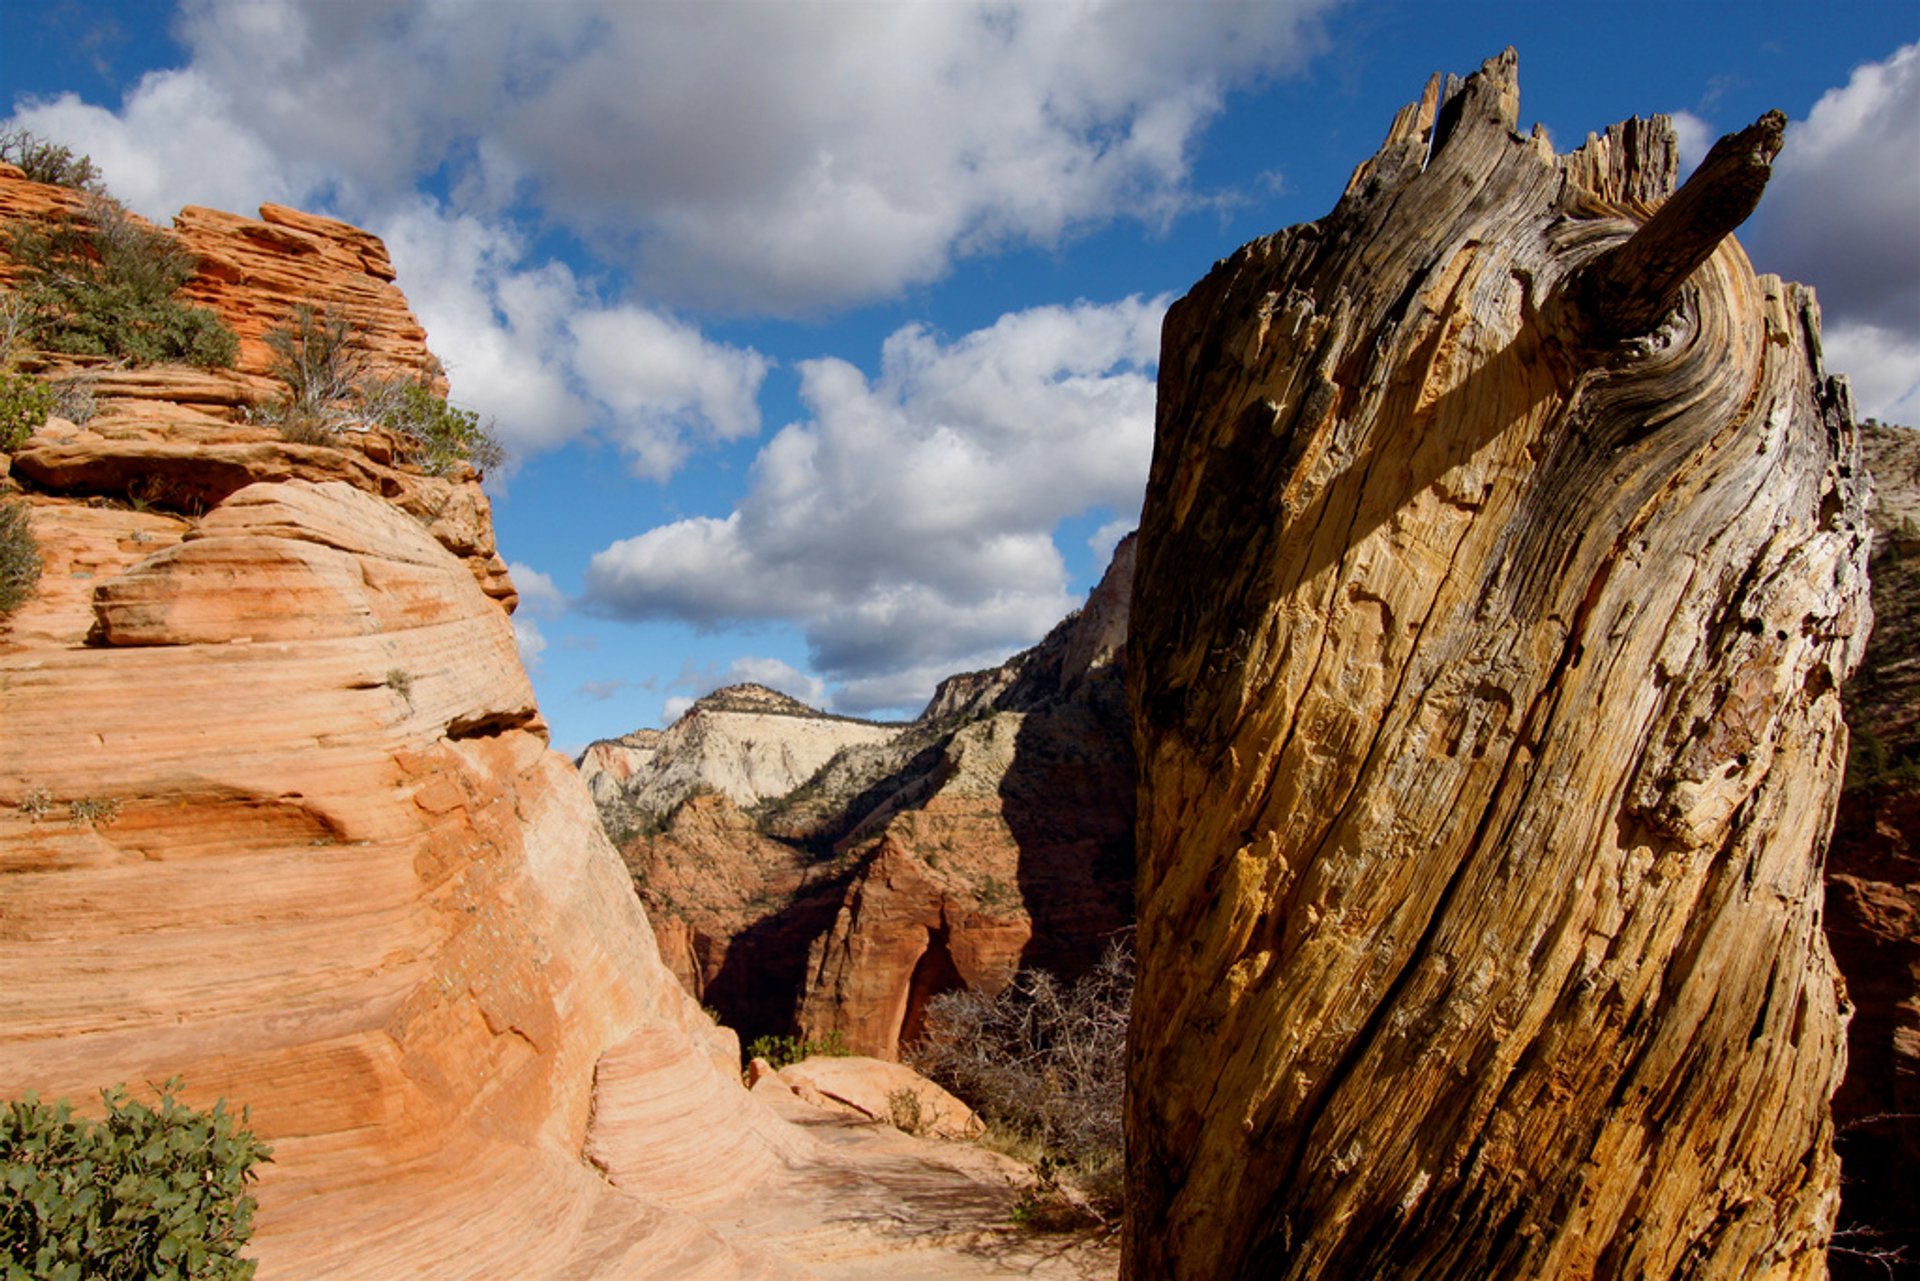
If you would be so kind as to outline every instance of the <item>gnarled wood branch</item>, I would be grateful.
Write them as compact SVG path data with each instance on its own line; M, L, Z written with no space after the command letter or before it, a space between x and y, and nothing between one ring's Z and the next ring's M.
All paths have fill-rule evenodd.
M1577 272L1567 284L1567 301L1579 312L1576 323L1600 341L1625 338L1651 332L1678 302L1681 287L1758 205L1783 142L1787 117L1774 109L1744 130L1721 137L1686 183L1633 235Z

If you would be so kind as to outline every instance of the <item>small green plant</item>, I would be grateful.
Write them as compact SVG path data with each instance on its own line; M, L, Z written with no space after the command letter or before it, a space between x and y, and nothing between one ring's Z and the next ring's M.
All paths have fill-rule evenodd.
M31 530L30 509L26 501L15 499L0 503L0 617L9 614L34 594L41 574L42 560L38 543Z
M749 1044L746 1052L748 1059L764 1059L776 1070L815 1056L845 1057L851 1054L841 1033L834 1029L817 1040L806 1040L792 1035L778 1036L766 1035L757 1038Z
M39 787L28 790L19 803L18 809L32 821L37 823L50 816L53 810L53 799L49 790L43 787Z
M256 409L256 420L267 422L289 439L302 443L332 443L338 430L354 420L376 422L399 435L405 443L407 460L432 475L446 475L465 462L484 472L502 463L505 454L490 425L482 425L477 413L452 406L422 377L375 377L368 372L363 337L353 323L306 302L296 306L288 320L270 330L265 340L275 353L272 372L288 388L287 393Z
M33 342L57 353L104 356L136 365L178 361L208 367L231 365L238 351L238 338L213 312L178 300L174 295L193 275L197 260L171 234L141 222L114 200L94 193L82 215L46 228L18 222L9 227L10 252L23 271L19 292L26 306Z
M120 816L121 804L117 799L90 796L69 801L69 820L72 826L102 827L111 825Z
M92 193L105 193L100 172L87 155L75 155L69 147L43 139L25 129L0 130L0 161L19 167L29 180L65 186Z
M415 678L411 672L402 668L392 668L387 671L384 680L385 686L399 694L411 705L412 701L411 696Z
M453 406L426 386L415 381L400 385L391 408L380 415L380 423L404 437L411 445L410 460L432 475L446 475L464 462L485 473L504 461L505 452L489 425L482 425L478 413Z
M122 1086L101 1091L107 1114L97 1121L75 1115L65 1100L43 1105L34 1093L0 1105L0 1256L6 1281L235 1281L254 1276L256 1264L240 1255L250 1239L256 1201L245 1193L257 1163L270 1159L271 1149L251 1133L245 1108L236 1121L221 1101L205 1112L178 1102L183 1083L174 1077L158 1088L158 1109L129 1097Z
M19 448L32 433L44 424L59 402L56 390L38 379L26 374L0 371L0 451L10 452Z

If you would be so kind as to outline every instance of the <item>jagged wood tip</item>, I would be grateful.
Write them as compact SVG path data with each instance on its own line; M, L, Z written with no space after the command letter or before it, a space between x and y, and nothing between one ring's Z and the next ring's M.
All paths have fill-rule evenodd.
M1580 270L1568 284L1567 296L1590 334L1602 340L1624 338L1651 332L1677 303L1681 286L1757 207L1784 139L1786 116L1774 109L1745 129L1721 138L1682 187L1633 235Z

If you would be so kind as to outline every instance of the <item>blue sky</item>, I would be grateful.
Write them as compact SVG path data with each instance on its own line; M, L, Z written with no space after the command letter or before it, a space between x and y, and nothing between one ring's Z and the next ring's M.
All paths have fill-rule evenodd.
M454 399L496 419L514 461L490 482L500 543L523 591L522 648L561 749L668 719L691 698L729 680L758 679L851 714L913 715L940 675L990 663L1031 642L1085 594L1136 512L1146 468L1159 314L1218 258L1252 237L1322 215L1431 71L1469 72L1509 43L1519 49L1523 121L1541 121L1562 151L1629 115L1674 114L1687 155L1777 105L1795 121L1771 192L1742 238L1759 267L1816 285L1825 308L1829 364L1852 375L1863 414L1920 421L1920 9L1904 3L1120 3L820 2L193 0L179 4L7 1L0 112L95 157L116 195L160 220L189 202L240 211L274 200L349 219L388 238L405 289L452 373Z

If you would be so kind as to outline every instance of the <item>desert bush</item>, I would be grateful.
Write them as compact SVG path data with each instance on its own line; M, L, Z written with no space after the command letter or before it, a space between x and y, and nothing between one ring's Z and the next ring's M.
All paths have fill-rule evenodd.
M96 379L89 374L79 374L59 379L49 384L54 398L52 413L77 425L84 425L92 419L98 409L95 391Z
M10 613L34 594L41 573L42 561L39 546L31 530L29 505L20 499L0 502L0 616Z
M1119 1208L1123 1169L1123 1099L1127 1021L1134 976L1131 945L1116 941L1093 970L1069 986L1042 969L1022 971L996 996L963 989L943 994L929 1003L925 1035L906 1051L907 1062L969 1104L1008 1147L1025 1141L1037 1144L1040 1155L1036 1165L1046 1188L1060 1190L1064 1181L1097 1217L1110 1218Z
M10 370L28 345L31 325L31 312L27 303L18 293L11 290L0 289L0 371Z
M367 371L363 337L351 321L302 302L287 321L269 331L265 340L275 353L272 374L288 386L287 394L258 408L254 417L276 427L286 438L307 443L329 443L340 428L353 421L376 422L400 435L407 449L406 460L432 475L445 475L463 462L484 471L504 461L504 452L489 426L482 426L478 414L452 406L421 378L377 377Z
M359 398L359 384L364 371L364 356L355 343L354 327L346 318L334 317L308 303L300 303L286 321L269 329L263 338L274 354L270 373L287 386L287 393L263 406L260 415L289 439L302 443L328 443L337 428L354 415L349 405Z
M110 197L90 196L84 215L46 229L18 222L9 229L11 254L25 272L18 292L26 305L33 342L51 352L111 357L135 365L178 361L208 367L231 365L238 351L238 338L213 312L178 300L175 295L193 274L196 259L168 233L141 223Z
M255 1200L245 1193L256 1163L270 1158L270 1148L251 1134L245 1109L236 1121L221 1101L204 1113L177 1101L182 1084L176 1077L160 1087L157 1110L128 1096L122 1087L101 1091L108 1114L98 1121L74 1115L65 1100L46 1106L33 1094L0 1105L0 1252L6 1281L225 1281L253 1276L256 1265L239 1254L250 1238Z
M12 372L0 372L0 450L11 451L18 448L35 430L42 426L56 405L58 397L54 389L33 376Z
M478 413L454 407L428 387L415 381L400 384L391 407L379 416L380 423L404 437L411 445L410 461L432 475L446 475L462 463L469 463L482 473L504 462L505 453L489 425L482 425Z
M25 129L0 130L0 161L18 166L30 180L65 186L92 193L105 193L100 172L87 155L75 155L69 147L43 139Z
M817 1040L804 1040L796 1036L779 1036L765 1035L755 1038L746 1049L747 1059L764 1059L777 1070L814 1056L845 1057L851 1054L841 1033L835 1029Z

